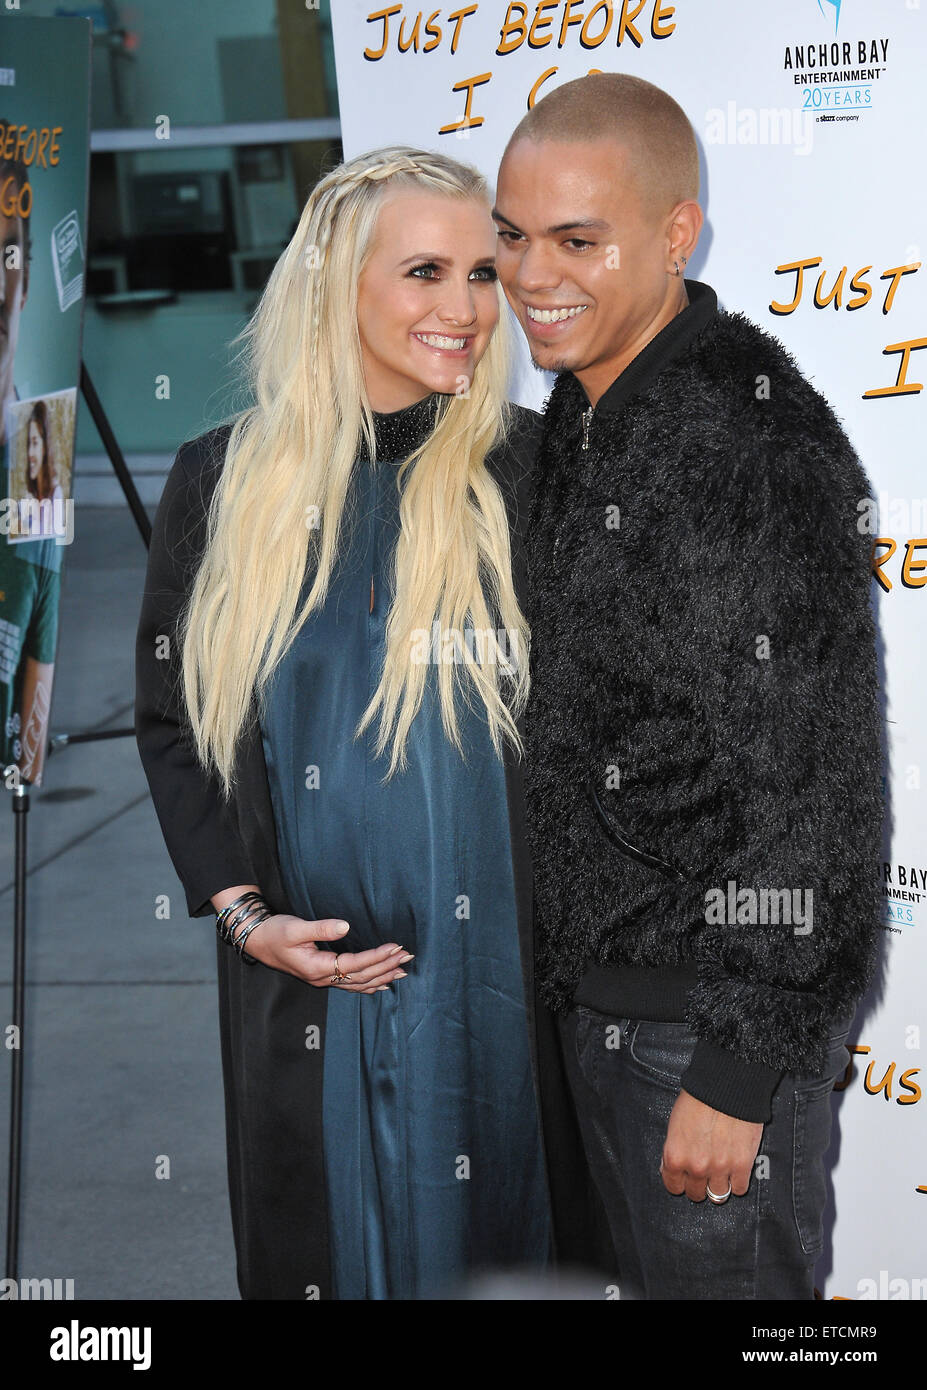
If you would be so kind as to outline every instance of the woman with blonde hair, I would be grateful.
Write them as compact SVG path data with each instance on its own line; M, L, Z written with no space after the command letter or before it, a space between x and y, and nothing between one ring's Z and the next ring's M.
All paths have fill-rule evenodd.
M506 402L507 341L486 186L478 172L440 155L397 146L348 161L318 183L245 331L253 404L233 421L181 447L158 507L137 641L136 737L167 846L194 917L217 911L220 1015L231 1199L241 1295L251 1298L411 1298L441 1295L480 1269L544 1267L549 1247L548 1199L537 1115L528 869L522 841L519 722L528 690L528 628L517 598L526 482L536 437L536 416Z

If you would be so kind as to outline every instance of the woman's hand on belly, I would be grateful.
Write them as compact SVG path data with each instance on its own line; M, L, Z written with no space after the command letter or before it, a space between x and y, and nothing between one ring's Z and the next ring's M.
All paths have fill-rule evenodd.
M402 946L391 942L361 953L337 952L317 943L336 942L347 933L348 927L337 919L306 920L289 914L274 914L259 923L248 936L244 952L267 966L295 976L316 987L333 986L352 992L371 993L388 987L393 980L406 977L402 965L413 958Z

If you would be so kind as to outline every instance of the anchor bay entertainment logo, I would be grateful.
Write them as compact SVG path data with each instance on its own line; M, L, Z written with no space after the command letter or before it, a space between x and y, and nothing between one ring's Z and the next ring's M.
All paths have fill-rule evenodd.
M818 0L818 7L822 14L827 14L828 12L825 8L825 3L829 5L835 12L834 16L835 34L839 27L839 23L841 4L841 0Z
M879 876L885 907L884 928L897 934L906 926L915 926L927 896L927 866L886 861L882 864Z
M816 122L851 125L875 105L879 89L886 76L890 40L886 37L868 35L847 37L847 23L842 36L838 37L841 17L847 20L854 0L815 0L811 21L812 29L797 41L786 45L783 58L783 71L794 86L799 89L801 111L810 113Z

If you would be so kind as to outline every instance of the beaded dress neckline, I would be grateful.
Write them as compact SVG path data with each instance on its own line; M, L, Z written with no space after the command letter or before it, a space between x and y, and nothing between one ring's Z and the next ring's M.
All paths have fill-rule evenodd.
M373 412L377 459L400 462L425 440L434 427L440 397L439 393L432 393L423 399L397 411L384 413ZM361 440L361 457L366 458L368 453L366 442Z

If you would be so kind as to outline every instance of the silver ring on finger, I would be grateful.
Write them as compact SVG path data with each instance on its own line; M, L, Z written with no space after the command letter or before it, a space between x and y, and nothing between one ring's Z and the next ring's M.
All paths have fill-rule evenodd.
M732 1193L732 1184L729 1182L728 1190L723 1194L716 1194L711 1190L710 1186L706 1186L706 1195L713 1204L719 1205L723 1204L728 1200Z

